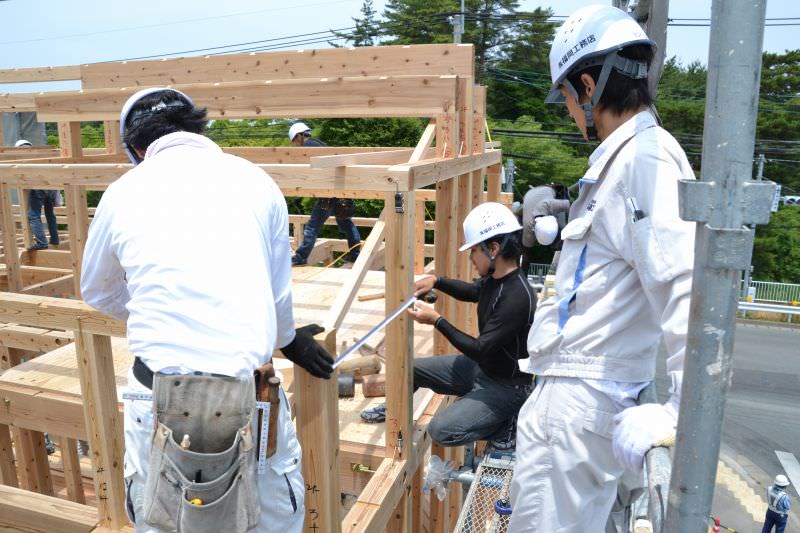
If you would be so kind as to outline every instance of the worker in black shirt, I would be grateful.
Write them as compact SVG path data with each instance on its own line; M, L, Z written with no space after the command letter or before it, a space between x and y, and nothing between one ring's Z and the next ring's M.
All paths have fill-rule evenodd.
M445 355L416 359L414 365L414 388L429 388L438 393L460 396L458 400L431 419L428 430L434 442L444 446L457 446L483 439L491 440L495 448L502 449L513 447L513 420L533 388L532 376L519 370L518 359L527 358L527 336L533 320L536 300L532 289L519 265L521 250L520 233L521 227L512 212L500 203L487 202L473 209L464 220L465 243L459 251L469 250L471 262L481 277L472 283L430 275L417 281L414 294L421 296L434 288L460 301L477 303L479 337L473 337L457 328L428 305L418 302L408 311L417 322L434 325L462 355ZM381 406L362 412L362 419L380 422Z
M308 257L313 249L318 235L323 225L330 215L334 215L340 232L347 238L348 246L347 260L354 263L359 253L361 239L359 231L352 220L355 210L354 200L349 198L318 198L314 205L309 219L304 228L303 240L298 246L291 260L293 266L301 266L307 264ZM302 147L325 147L325 143L311 136L311 128L300 121L291 126L288 135L293 146Z

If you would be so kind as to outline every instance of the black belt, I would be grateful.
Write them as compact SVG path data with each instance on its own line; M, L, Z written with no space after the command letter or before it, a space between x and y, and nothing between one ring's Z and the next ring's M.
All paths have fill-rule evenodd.
M138 356L134 358L134 363L132 368L134 377L144 386L148 389L152 391L154 377L154 373ZM210 373L212 374L205 374L215 377L230 377L222 374ZM195 374L203 374L200 372L195 372Z
M154 372L137 356L134 361L133 368L132 368L134 377L144 386L148 389L152 390L154 374Z

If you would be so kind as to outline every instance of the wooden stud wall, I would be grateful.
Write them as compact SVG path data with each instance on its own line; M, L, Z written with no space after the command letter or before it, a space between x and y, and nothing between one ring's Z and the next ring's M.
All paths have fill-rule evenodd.
M82 66L79 70L85 91L0 99L0 112L10 105L36 106L42 120L59 121L60 159L49 149L29 152L25 163L2 163L4 157L18 157L17 152L0 152L0 230L6 243L15 233L8 188L64 188L70 232L70 268L21 265L20 255L6 245L8 285L18 291L35 278L46 285L34 289L48 295L72 282L72 293L80 295L80 263L88 229L87 190L102 190L131 167L123 163L117 118L123 101L141 86L168 84L188 91L197 104L208 107L212 118L248 118L293 116L340 117L424 116L433 118L416 148L229 148L225 151L253 160L276 180L285 195L384 198L388 207L355 266L350 282L330 313L323 341L334 354L336 330L382 238L386 240L386 308L391 311L412 292L414 273L423 269L425 201L436 201L435 262L439 275L463 278L470 276L469 256L457 253L462 219L483 197L483 178L488 169L500 169L500 151L484 152L485 89L473 86L473 51L470 45L427 45L254 54ZM385 456L345 520L339 522L339 458L337 399L335 380L319 381L295 369L298 433L304 448L303 471L307 485L319 489L306 492L306 527L324 531L420 531L421 461L431 441L423 427L414 427L411 399L413 360L413 322L404 314L387 327L387 415ZM64 405L65 422L58 427L65 448L74 450L75 438L89 438L98 503L97 521L116 531L126 523L122 498L122 432L116 400L109 335L124 335L124 326L78 302L17 294L0 294L0 319L72 331L77 343L81 386L84 393L83 420L79 422L81 405ZM15 407L0 415L0 481L12 483L6 448L8 420L25 420L33 433L45 427L32 411L27 415ZM99 152L80 149L80 121L105 120L106 149ZM432 502L430 533L441 533L452 528L458 509L458 497L442 504ZM471 313L442 297L436 307L463 329L469 329ZM67 487L71 497L80 501L72 452L64 458L71 466ZM0 83L34 77L34 71L0 71ZM419 420L429 420L447 401L435 400ZM404 213L393 211L395 190L404 195ZM445 353L453 349L437 334L436 353ZM501 198L499 190L490 172L490 198ZM458 459L460 453L435 447L433 452ZM75 76L74 67L45 75Z

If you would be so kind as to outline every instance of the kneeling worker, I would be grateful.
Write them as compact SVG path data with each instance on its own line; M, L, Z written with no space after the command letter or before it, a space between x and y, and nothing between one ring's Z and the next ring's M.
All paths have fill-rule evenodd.
M183 92L154 88L135 93L124 106L120 120L122 139L134 168L110 185L101 200L90 228L83 259L81 294L89 305L126 323L129 348L136 357L128 378L124 411L126 511L137 532L170 531L214 532L273 531L299 533L303 526L305 489L301 473L301 453L284 394L279 393L277 425L274 454L257 453L254 370L270 360L274 348L280 347L286 357L318 377L331 377L333 359L313 338L317 325L294 330L287 206L279 188L267 174L246 160L225 153L203 134L207 116ZM242 193L236 203L219 201L237 191Z
M415 295L420 296L434 288L462 302L477 302L479 334L477 338L459 330L427 304L419 302L407 310L417 322L434 325L462 355L443 355L416 359L414 365L414 388L425 387L437 393L459 396L458 400L431 419L428 430L434 442L444 446L457 446L484 439L491 439L494 447L505 450L514 446L513 420L532 390L532 376L519 370L518 359L528 357L526 341L533 320L536 300L532 289L519 265L521 252L520 233L521 227L512 212L500 203L487 202L473 209L463 221L465 243L459 251L469 250L471 262L481 277L472 283L432 275L420 279L416 284ZM385 410L384 405L362 412L362 418L369 421L380 421Z

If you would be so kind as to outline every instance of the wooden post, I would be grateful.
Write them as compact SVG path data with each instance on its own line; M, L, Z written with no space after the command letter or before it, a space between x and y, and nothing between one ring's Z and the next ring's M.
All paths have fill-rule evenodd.
M448 491L445 500L440 501L436 495L435 491L431 491L429 496L430 516L429 533L437 533L452 532L455 522L451 526L449 511L449 501L450 491ZM431 455L436 455L445 460L449 460L450 456L449 449L433 443L431 449Z
M7 485L14 487L18 487L18 480L15 461L10 434L9 426L4 424L0 424L0 484Z
M8 185L0 182L0 231L3 235L4 249L4 253L9 291L16 292L22 291L23 285L20 264L20 256L16 241L16 230L13 218L11 199Z
M80 122L58 122L59 143L60 149L60 156L66 158L80 158L82 154L81 141L81 135Z
M122 149L122 141L120 135L120 126L119 121L108 120L104 122L104 130L105 150L107 154L114 154L121 153Z
M19 428L18 438L15 444L18 460L18 464L21 468L22 488L35 492L48 495L54 494L45 444L44 434L42 432Z
M423 273L425 264L424 250L425 246L425 219L426 209L424 200L416 200L415 215L414 238L415 245L414 252L414 274L418 275Z
M501 164L490 166L488 169L487 193L486 201L495 202L500 202L501 184Z
M18 192L20 211L20 219L23 238L24 248L28 249L32 247L34 243L34 239L28 217L29 201L29 193L30 191L21 187L16 188ZM41 219L41 211L39 214Z
M414 474L412 481L412 507L414 510L414 514L412 518L412 529L413 533L423 533L422 520L422 483L423 465L420 464Z
M85 504L86 502L83 486L79 458L77 450L77 440L69 438L60 438L61 455L63 462L63 469L68 499L78 503Z
M387 384L386 389L386 456L396 461L407 460L412 450L413 428L412 412L413 354L413 321L405 311L387 326L385 339ZM385 303L387 315L401 304L413 293L414 231L416 202L414 192L403 193L405 213L399 213L394 210L387 210L385 238L386 242L386 290ZM406 479L401 499L396 514L397 526L396 531L411 533L412 515L410 492L410 479ZM394 193L386 193L386 205L394 205Z
M76 298L81 298L80 285L80 279L82 258L85 245L88 234L88 211L86 191L85 187L74 185L69 185L64 188L67 211L69 231L71 263L74 275L73 279L74 287L74 293Z
M339 439L338 398L338 387L335 373L329 381L312 377L306 370L294 365L294 398L296 398L298 436L303 450L302 471L306 487L305 500L305 518L304 531L337 533L341 530L340 511L340 497L338 463ZM316 337L335 358L336 352L336 330L329 330Z
M120 416L110 337L86 333L79 330L74 332L86 427L94 475L95 490L98 502L98 516L101 526L117 530L128 523L125 508L123 477L123 424ZM80 325L80 315L77 319Z

